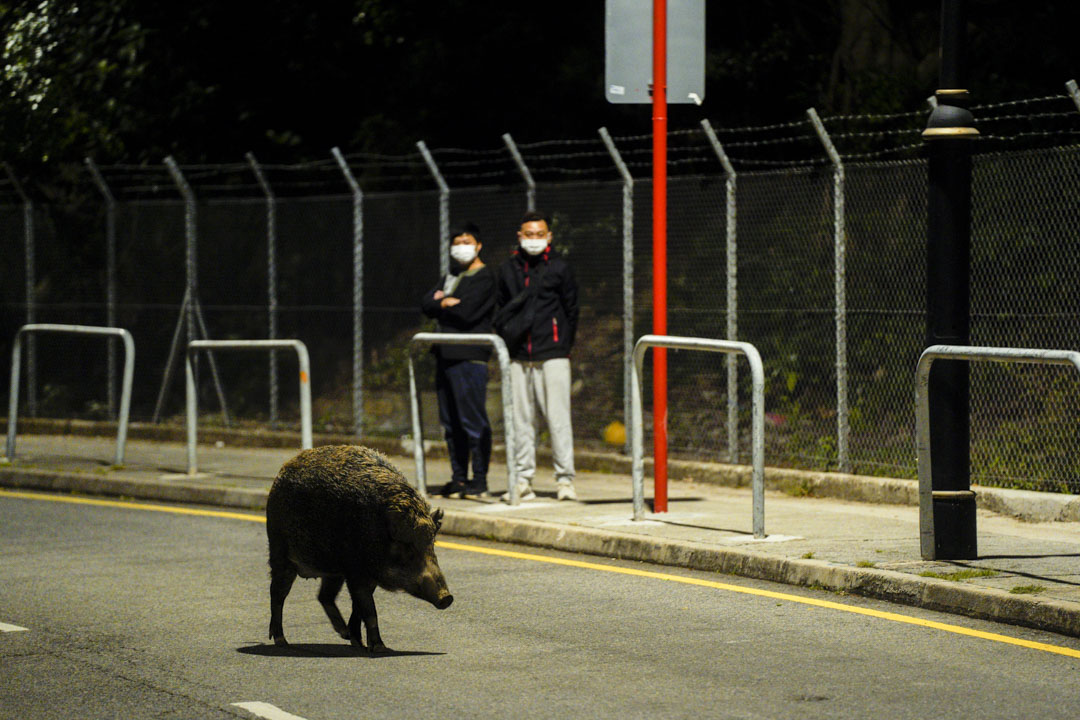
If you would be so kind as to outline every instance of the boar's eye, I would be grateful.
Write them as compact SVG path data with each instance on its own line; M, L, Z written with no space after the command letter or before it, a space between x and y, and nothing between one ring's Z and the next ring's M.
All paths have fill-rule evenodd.
M414 553L414 548L407 544L396 541L391 541L389 545L389 554L392 561L396 564L404 564L408 562Z

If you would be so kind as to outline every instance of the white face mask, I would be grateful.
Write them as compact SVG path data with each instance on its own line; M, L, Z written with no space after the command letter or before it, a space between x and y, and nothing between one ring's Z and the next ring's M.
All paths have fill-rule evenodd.
M525 252L533 256L538 255L544 251L548 245L548 239L521 238L520 245Z
M477 249L475 244L459 244L457 245L452 245L450 249L450 255L454 260L463 265L470 265L477 255Z

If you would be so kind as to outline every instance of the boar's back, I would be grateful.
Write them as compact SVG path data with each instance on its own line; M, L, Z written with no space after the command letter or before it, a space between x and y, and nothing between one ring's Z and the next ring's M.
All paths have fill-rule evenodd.
M393 539L422 549L433 544L436 528L428 505L406 481L403 475L379 452L360 446L324 446L301 452L283 466L272 486L267 503L268 534L283 534L287 544L290 559L308 575L341 574L349 570L375 575L388 561L389 541Z

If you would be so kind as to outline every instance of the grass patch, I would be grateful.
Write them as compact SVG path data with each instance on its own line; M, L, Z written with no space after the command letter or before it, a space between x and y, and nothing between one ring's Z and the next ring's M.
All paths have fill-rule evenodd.
M949 573L941 573L930 571L925 571L918 574L922 577L929 577L953 581L961 581L975 578L986 577L994 577L1000 575L999 571L987 569L967 569Z
M871 568L875 567L875 563L871 561L861 560L856 563L856 567L865 568Z
M799 556L803 559L813 559L814 555L814 552L807 552Z
M814 485L806 478L800 480L797 484L791 484L787 485L783 488L783 492L788 495L796 498L813 497L814 493Z
M1047 587L1035 584L1036 585L1025 585L1015 586L1008 591L1010 594L1036 594L1045 591Z

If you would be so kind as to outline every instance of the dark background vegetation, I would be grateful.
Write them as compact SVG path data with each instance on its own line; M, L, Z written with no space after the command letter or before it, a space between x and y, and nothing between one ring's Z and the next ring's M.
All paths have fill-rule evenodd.
M649 107L609 105L604 99L604 1L507 2L503 0L319 0L140 2L133 0L33 0L0 3L0 33L4 34L0 121L0 156L48 195L54 178L89 155L101 163L157 163L169 153L183 163L240 161L250 149L266 163L324 159L332 145L353 152L412 153L419 138L432 147L492 148L506 131L520 141L593 136L601 124L618 133L649 132ZM704 106L671 106L671 127L686 127L707 116L719 127L784 122L814 106L823 114L896 112L920 108L936 87L940 0L759 0L744 2L707 2L707 86ZM1073 0L1018 3L1013 0L970 0L970 88L977 103L1062 93L1062 83L1077 74L1080 4Z

